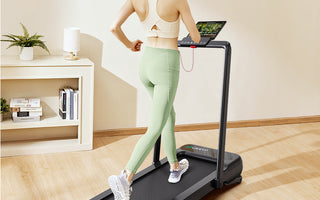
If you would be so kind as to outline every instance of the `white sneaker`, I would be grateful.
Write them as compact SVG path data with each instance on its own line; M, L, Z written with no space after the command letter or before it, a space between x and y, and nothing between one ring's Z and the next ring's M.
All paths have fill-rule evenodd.
M183 160L179 161L179 169L175 170L174 169L170 169L170 174L168 180L169 183L175 183L179 182L181 177L184 172L186 172L189 166L189 163L187 159L181 159Z
M127 180L125 170L122 170L120 175L116 176L117 175L113 175L108 178L108 182L111 189L114 195L114 199L117 200L129 200L132 192L131 182L130 182Z

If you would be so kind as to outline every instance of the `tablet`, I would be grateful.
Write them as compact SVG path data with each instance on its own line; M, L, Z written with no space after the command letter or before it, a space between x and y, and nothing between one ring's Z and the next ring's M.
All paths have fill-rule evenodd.
M198 21L196 25L199 32L202 38L203 37L210 37L211 40L214 40L226 23L226 21ZM188 36L190 36L189 33Z

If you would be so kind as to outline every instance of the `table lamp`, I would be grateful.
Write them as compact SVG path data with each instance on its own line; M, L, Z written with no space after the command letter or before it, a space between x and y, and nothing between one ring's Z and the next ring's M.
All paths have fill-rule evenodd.
M68 27L64 29L64 51L66 51L70 53L64 57L64 59L69 60L77 60L80 58L77 56L77 52L80 51L80 29L76 27Z

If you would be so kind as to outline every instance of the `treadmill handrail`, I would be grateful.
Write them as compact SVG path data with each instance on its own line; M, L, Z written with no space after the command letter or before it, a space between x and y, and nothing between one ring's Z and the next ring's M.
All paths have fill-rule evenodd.
M230 73L231 55L231 46L229 42L226 42L222 45L224 45L225 53L224 67L223 84L222 90L221 105L221 112L219 128L219 146L218 150L217 167L217 173L216 188L221 189L224 183L224 180L222 179L223 175L224 163L225 147L226 133L227 121L228 101Z
M218 188L222 188L224 180L223 179L223 171L224 163L225 147L226 133L227 121L228 99L230 74L231 58L231 51L232 51L230 43L227 41L218 41L212 40L204 47L196 47L199 48L222 48L225 50L224 65L223 85L222 88L221 107L221 111L219 129L219 138L217 164L217 170L216 187ZM178 41L178 46L180 46L179 43Z
M223 174L224 161L225 149L226 131L227 121L228 99L229 87L230 72L231 56L231 44L227 41L218 41L212 40L205 46L200 46L196 48L223 48L225 51L224 66L223 85L222 89L221 106L221 111L219 129L219 137L218 150L217 165L217 169L216 188L222 188L224 180L222 180ZM159 163L160 145L161 137L160 135L154 147L153 164ZM181 47L179 43L182 40L178 40L178 47Z

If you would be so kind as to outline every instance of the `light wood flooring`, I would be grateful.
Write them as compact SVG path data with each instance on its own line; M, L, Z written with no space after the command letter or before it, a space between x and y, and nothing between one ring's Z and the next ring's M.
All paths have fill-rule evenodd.
M239 199L243 200L278 199L292 200L315 199L320 199L320 122L315 123L307 123L284 125L238 128L228 128L227 134L226 150L240 154L244 164L242 184L225 188L219 191L215 191L206 196L203 200L215 199L220 200L230 200ZM136 143L142 135L134 135L130 136L94 137L94 149L90 151L75 152L9 157L1 158L1 199L6 200L87 200L108 189L107 176L114 174L119 174L121 169L125 166ZM177 147L190 143L216 148L218 136L218 130L206 130L203 131L176 132ZM152 151L141 166L138 171L150 165L152 161ZM163 149L161 149L161 159L165 156Z

